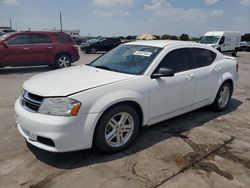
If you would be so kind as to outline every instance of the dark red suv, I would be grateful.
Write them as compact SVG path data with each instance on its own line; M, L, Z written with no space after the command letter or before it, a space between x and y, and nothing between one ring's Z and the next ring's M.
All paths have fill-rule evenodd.
M70 66L74 62L79 60L78 48L75 43L68 34L61 32L32 32L21 32L9 33L0 37L0 67L13 66L27 66L44 65L48 65L52 67L61 68Z

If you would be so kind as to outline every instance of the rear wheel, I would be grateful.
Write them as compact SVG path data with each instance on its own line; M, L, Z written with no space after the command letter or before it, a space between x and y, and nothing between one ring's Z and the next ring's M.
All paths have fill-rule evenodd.
M235 49L232 53L232 56L235 57L237 56L238 49L236 47Z
M90 50L91 55L92 54L95 54L97 51L98 50L94 47L93 46Z
M214 101L212 105L213 109L217 111L224 111L227 107L230 101L232 93L232 85L228 82L224 82L221 86Z
M128 105L120 105L112 108L103 114L98 123L95 134L95 144L100 150L104 152L111 153L120 151L124 149L131 144L131 143L135 138L139 130L139 118L137 113L134 108Z
M57 68L63 68L71 66L71 57L69 55L65 54L62 54L58 55L56 59L55 66Z

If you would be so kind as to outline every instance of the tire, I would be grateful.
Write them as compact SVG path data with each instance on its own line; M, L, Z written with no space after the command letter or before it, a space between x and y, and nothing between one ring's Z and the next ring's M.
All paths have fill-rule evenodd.
M232 52L232 56L235 57L237 56L238 49L236 49Z
M55 67L58 68L63 68L71 66L72 61L70 56L66 54L61 54L57 56L55 62Z
M220 112L225 110L230 102L232 94L232 85L228 82L224 82L219 89L219 90L214 101L212 105L212 107L215 111L219 111Z
M97 51L98 50L94 47L91 47L90 52L91 54L95 54Z
M139 129L139 118L137 113L134 108L130 106L125 104L126 105L121 105L113 107L105 112L99 120L96 129L94 139L94 143L97 148L102 151L106 153L114 153L122 150L129 146L137 136ZM125 121L121 120L124 119Z

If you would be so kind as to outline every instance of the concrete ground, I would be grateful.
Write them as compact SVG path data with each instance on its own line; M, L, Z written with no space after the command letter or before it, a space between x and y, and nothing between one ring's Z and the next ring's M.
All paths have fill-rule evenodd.
M93 148L88 150L57 154L44 151L27 144L15 126L15 115L13 109L14 102L19 95L24 81L30 77L42 72L51 71L46 67L18 68L10 68L0 69L0 169L0 187L8 188L17 187L26 187L35 188L54 187L95 188L100 187L104 188L117 187L121 188L125 187L134 188L132 187L187 188L250 188L250 62L250 53L240 52L237 58L240 63L240 77L238 89L233 98L227 111L220 113L213 112L208 108L203 108L144 129L140 133L134 144L124 151L113 155L106 155ZM81 54L81 59L77 64L87 63L98 56Z

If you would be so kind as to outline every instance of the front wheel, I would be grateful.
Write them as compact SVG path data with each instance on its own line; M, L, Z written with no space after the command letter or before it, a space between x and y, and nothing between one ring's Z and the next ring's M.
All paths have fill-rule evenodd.
M104 152L108 153L112 153L120 151L124 149L130 145L135 138L139 130L139 120L137 112L131 106L127 105L120 105L112 108L103 114L98 123L95 134L95 144L97 148Z
M232 85L228 82L224 82L220 88L214 101L212 105L213 109L217 111L224 111L227 107L230 101L232 93Z

